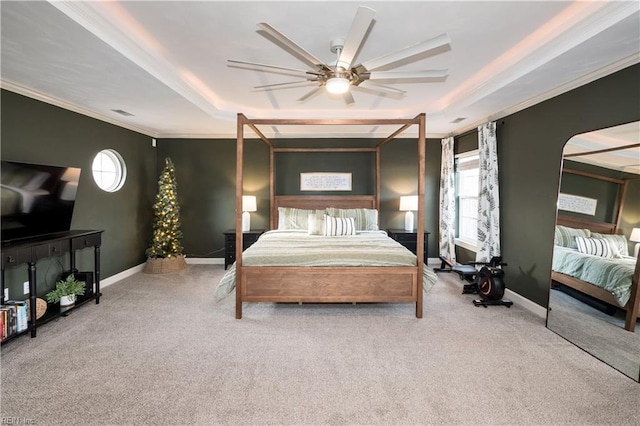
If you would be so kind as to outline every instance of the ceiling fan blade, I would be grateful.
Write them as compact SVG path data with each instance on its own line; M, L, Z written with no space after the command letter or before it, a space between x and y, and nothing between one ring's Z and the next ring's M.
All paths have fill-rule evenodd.
M355 101L350 91L347 91L343 96L343 98L346 104L349 105L355 103Z
M275 29L268 24L263 22L258 24L259 27L271 36L291 50L295 52L298 56L306 61L311 65L315 67L319 67L326 70L330 70L330 67L322 61L301 47L286 36Z
M230 60L226 60L231 63L251 66L262 67L281 70L292 71L307 74L320 75L322 74L311 71L303 70L273 65L258 63L235 60L228 59Z
M299 102L303 102L313 97L321 92L323 88L322 86L318 86L311 91L304 95L300 98L298 100Z
M254 86L254 89L262 89L280 87L299 85L301 86L306 85L310 84L309 83L317 81L317 79L311 79L306 81L288 82L271 84L256 86Z
M402 99L405 96L406 92L401 90L390 87L377 84L367 80L361 84L356 86L351 87L355 90L370 94L398 100Z
M450 44L450 37L445 33L433 38L416 44L393 53L389 54L361 63L367 70L371 71L397 62L429 51L443 47Z
M445 79L448 75L448 70L429 70L425 71L405 72L397 72L381 71L373 72L369 73L368 80L386 80L409 79Z
M358 10L349 30L342 50L338 59L337 66L349 70L354 58L359 49L372 22L375 14L375 10L361 6Z

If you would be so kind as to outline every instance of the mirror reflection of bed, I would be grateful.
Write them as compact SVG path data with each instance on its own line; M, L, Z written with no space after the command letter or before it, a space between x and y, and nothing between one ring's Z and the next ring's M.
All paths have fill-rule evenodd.
M640 123L636 122L574 136L566 144L563 155L563 167L559 194L547 323L548 328L636 381L640 381L640 293L637 288L640 269L634 247L636 243L630 240L633 229L640 228Z

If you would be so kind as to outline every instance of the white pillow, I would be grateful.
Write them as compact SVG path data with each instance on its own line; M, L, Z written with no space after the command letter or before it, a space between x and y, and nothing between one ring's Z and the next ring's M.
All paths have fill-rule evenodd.
M324 229L325 228L324 221L324 214L315 214L313 213L308 215L308 235L323 235Z
M324 215L324 229L323 236L339 236L356 235L356 230L355 225L354 218L341 218L332 216Z
M579 237L575 237L577 248L580 253L582 253L604 257L612 257L612 253L607 240L605 239L589 238Z

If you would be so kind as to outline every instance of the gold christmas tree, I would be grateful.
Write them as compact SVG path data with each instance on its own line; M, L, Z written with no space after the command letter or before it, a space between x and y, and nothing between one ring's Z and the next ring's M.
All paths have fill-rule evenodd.
M182 255L183 248L180 242L182 238L182 233L180 229L180 211L177 199L177 185L175 177L175 169L171 159L167 157L165 160L165 167L158 182L158 192L154 206L153 240L151 245L146 251L146 255L151 258L167 258Z

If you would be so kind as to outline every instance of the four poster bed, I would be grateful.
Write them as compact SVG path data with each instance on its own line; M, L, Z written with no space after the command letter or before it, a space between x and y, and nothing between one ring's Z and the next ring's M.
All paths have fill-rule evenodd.
M411 119L296 120L266 119L252 120L239 113L238 119L236 194L236 264L218 287L227 279L227 292L230 280L236 291L236 318L242 318L243 302L288 302L311 303L370 302L404 302L415 303L415 316L422 319L423 303L423 282L434 283L437 278L423 265L424 239L417 238L417 254L415 255L377 229L377 215L380 203L380 148L411 126L418 126L417 160L418 204L417 235L423 235L424 229L425 116L421 114ZM274 156L275 152L370 152L375 154L376 174L376 195L275 195ZM243 153L245 125L251 128L270 149L270 230L243 253L242 239ZM401 125L398 130L372 148L278 148L258 130L258 125L273 126L296 125ZM344 218L343 222L358 225L362 214L371 215L368 225L360 225L358 231L341 237L331 234L307 235L307 220L311 221L315 215L323 220L320 226L335 215ZM291 213L300 215L298 220L305 223L298 227L282 226L287 222L280 216ZM334 241L323 252L318 251L320 241ZM354 259L361 253L369 252L373 259ZM303 261L284 259L291 254L297 254ZM333 260L318 260L335 251ZM305 254L303 247L310 248L313 254Z
M620 224L620 214L623 208L628 180L619 180L571 170L564 170L563 173L572 173L615 182L622 185L617 204L616 223L601 222L572 216L557 215L552 270L552 281L572 288L611 305L625 310L625 329L633 332L640 313L640 294L638 287L640 272L640 262L628 255L626 237L616 234ZM581 243L590 240L607 240L607 250L613 252L606 255L582 252L591 250L576 246L576 237L582 239Z

